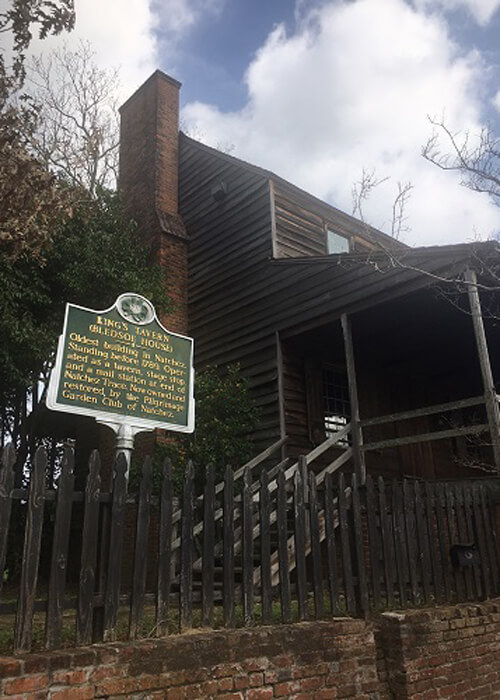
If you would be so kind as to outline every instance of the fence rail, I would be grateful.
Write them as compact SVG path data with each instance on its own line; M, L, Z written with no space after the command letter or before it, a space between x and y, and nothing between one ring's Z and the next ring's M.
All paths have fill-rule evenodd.
M222 487L216 487L213 469L207 468L203 494L194 494L194 466L187 467L179 509L172 493L171 464L165 461L160 494L153 495L151 461L145 461L138 495L128 495L124 457L117 458L112 493L101 493L99 454L91 456L85 492L74 492L74 452L67 447L56 489L46 490L47 455L42 448L36 452L28 491L14 488L12 466L16 455L10 447L2 450L0 484L0 626L7 627L15 614L13 645L15 652L32 650L43 624L43 644L50 649L69 643L86 644L96 640L166 634L173 629L185 630L197 624L208 626L285 622L343 614L359 616L386 609L487 598L499 594L499 565L495 520L499 479L435 483L414 481L392 482L369 477L362 487L354 475L337 474L331 466L316 475L304 457L295 469L263 470L256 481L249 466L242 474L243 486L234 485L234 473L228 467ZM20 574L14 575L11 563L22 548ZM77 558L76 572L69 562Z

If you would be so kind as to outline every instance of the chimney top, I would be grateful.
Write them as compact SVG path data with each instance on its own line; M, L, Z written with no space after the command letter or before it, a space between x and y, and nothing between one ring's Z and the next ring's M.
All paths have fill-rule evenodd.
M139 94L143 92L146 87L152 82L159 79L168 83L179 90L182 86L182 83L158 69L156 69L145 82L140 85L137 89L119 108L119 112L121 113L123 109L127 107Z

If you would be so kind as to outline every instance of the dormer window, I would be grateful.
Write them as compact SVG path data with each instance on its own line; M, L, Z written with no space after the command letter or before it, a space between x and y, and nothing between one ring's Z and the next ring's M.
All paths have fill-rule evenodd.
M327 254L335 254L348 253L350 249L350 245L349 238L339 234L332 230L327 228L326 234L327 242Z

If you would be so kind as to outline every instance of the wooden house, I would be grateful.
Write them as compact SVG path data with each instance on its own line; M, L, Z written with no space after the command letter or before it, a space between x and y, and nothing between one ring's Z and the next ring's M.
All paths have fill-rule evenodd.
M491 281L500 262L500 248L496 242L410 248L298 188L272 173L197 142L178 131L178 82L158 71L122 106L120 185L129 211L138 222L142 236L164 265L168 288L177 310L163 321L174 331L187 332L195 338L195 367L239 362L261 410L261 422L254 440L262 448L286 436L285 455L307 454L329 438L337 455L350 446L357 471L432 478L464 476L471 467L500 468L499 413L495 382L500 376L499 356L500 332L494 313L481 313L481 308L491 311L499 294Z

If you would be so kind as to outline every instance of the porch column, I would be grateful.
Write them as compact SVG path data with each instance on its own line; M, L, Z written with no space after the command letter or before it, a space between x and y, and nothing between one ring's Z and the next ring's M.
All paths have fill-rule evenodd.
M482 377L486 409L492 445L495 469L500 470L500 412L492 372L485 332L480 300L477 284L477 276L474 270L470 269L465 272L464 278L467 283L469 300Z
M341 319L345 351L351 413L351 430L353 459L356 473L360 484L364 484L366 480L366 467L364 454L362 450L363 438L360 424L359 407L353 347L351 323L350 319L346 314L342 314Z

